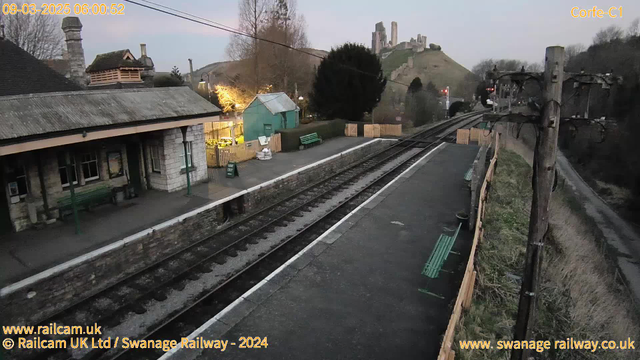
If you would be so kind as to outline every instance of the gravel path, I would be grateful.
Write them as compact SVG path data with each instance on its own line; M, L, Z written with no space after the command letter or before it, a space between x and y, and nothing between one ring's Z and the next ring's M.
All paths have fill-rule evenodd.
M562 152L558 151L557 160L557 167L560 174L566 179L566 183L571 186L574 194L582 204L587 212L604 235L608 244L617 250L616 259L620 269L636 299L640 304L640 237L629 224L610 208L605 201L596 194L575 170Z

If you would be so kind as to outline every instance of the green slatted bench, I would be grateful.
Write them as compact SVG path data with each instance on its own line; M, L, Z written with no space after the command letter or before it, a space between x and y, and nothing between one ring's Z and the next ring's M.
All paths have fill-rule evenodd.
M444 233L440 235L435 247L425 265L423 269L422 274L431 278L437 278L455 242L462 224L460 223L453 236L449 236Z
M319 137L317 133L312 133L300 137L300 144L301 142L300 150L309 145L312 145L316 143L322 143L322 140L320 136Z
M430 256L424 266L421 274L433 279L437 278L447 258L450 253L463 223L460 223L452 237L445 234L441 234ZM437 294L428 291L428 290L420 288L419 291L442 299L444 299L443 297Z
M464 180L468 182L470 182L472 178L473 168L472 166L465 174L464 176Z
M107 202L111 202L113 197L112 190L110 187L103 186L83 192L75 193L75 201L78 208L83 208L87 209L93 206L102 204ZM57 201L60 217L61 219L66 214L73 211L73 208L71 200L71 196L70 194Z

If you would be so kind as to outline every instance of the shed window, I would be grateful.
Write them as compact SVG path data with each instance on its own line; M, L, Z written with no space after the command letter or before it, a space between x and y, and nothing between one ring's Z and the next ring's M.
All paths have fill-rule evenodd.
M264 124L264 132L266 136L268 136L272 134L272 125L270 124Z
M155 172L160 173L161 171L161 155L160 147L158 146L150 146L150 154L152 171Z
M81 165L83 174L85 181L96 180L94 179L99 179L98 160L97 154L94 151L89 153L85 153L81 154Z
M65 153L58 153L58 163L60 180L63 187L69 186L69 180L67 174L65 157ZM73 185L77 184L77 172L74 155L71 155L70 161L72 169L71 176L73 180Z
M190 168L193 166L192 163L193 160L192 155L192 142L188 142L186 143L187 147L187 156L188 164ZM181 169L185 169L186 168L185 164L184 151L184 144L179 145L183 147L182 153L180 156L181 165Z

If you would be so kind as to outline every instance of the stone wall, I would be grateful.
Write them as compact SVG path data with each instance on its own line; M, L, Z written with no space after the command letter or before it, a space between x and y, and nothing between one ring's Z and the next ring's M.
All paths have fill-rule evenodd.
M0 307L4 311L2 320L3 324L19 325L35 323L81 299L85 298L156 262L185 247L211 235L222 221L225 204L221 203L205 209L194 215L166 226L159 225L147 234L126 242L121 241L111 248L92 257L71 266L53 275L45 276L41 279L0 297ZM286 197L312 183L329 176L366 156L391 145L392 141L377 141L318 165L254 190L236 199L230 200L232 210L244 201L244 211L252 211L266 206L275 201Z
M107 160L107 153L114 151L121 152L123 169L128 169L126 146L115 138L84 145L49 149L41 151L35 151L14 155L19 163L24 165L28 183L29 195L24 199L14 204L9 201L10 216L16 231L22 231L32 226L28 213L28 202L32 203L36 210L38 221L45 221L44 203L37 166L37 155L42 159L43 175L49 207L53 216L57 216L57 201L61 198L69 196L70 192L68 187L63 188L58 167L58 153L69 150L76 155L77 173L78 182L74 189L77 194L102 186L118 187L127 184L127 179L123 172L121 176L110 178ZM86 152L96 152L98 161L99 179L88 181L84 178L79 154Z
M390 141L378 141L360 148L307 170L293 175L260 188L259 191L255 191L244 195L244 205L246 211L251 211L259 209L288 196L304 187L335 174L340 170L392 144Z
M153 147L159 148L160 162L160 171L155 173L152 169L151 159L146 165L149 176L149 182L152 189L162 190L171 192L187 188L184 159L184 149L182 131L178 128L161 131L147 136L145 140L145 146L149 159ZM204 127L203 123L198 125L190 126L187 131L187 141L191 142L192 162L192 167L190 170L190 181L192 185L208 180Z

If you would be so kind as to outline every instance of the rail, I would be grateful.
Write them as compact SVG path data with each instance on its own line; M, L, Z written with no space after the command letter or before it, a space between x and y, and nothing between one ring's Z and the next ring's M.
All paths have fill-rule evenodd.
M408 151L411 147L406 145L421 142L423 137L456 127L467 120L476 117L479 113L471 113L435 125L409 137L402 139L392 146L375 153L330 177L321 180L273 204L246 216L239 221L226 225L210 236L176 251L170 255L122 279L116 283L79 300L74 304L48 317L43 323L48 323L56 319L74 317L74 309L88 301L117 290L117 286L126 287L135 283L135 279L161 268L172 259L180 259L181 256L195 253L208 254L201 257L180 269L171 269L171 276L167 279L159 280L147 290L138 291L135 295L128 296L127 301L114 310L102 313L96 321L102 322L118 313L132 308L137 309L136 303L141 299L156 296L158 289L189 277L191 270L195 270L206 261L213 260L216 255L228 250L233 250L234 246L249 239L273 224L280 222L286 216L305 207L310 203L338 189L348 182L395 158L401 153ZM206 251L195 251L215 237L225 237L221 235L226 231L234 232L234 228L253 220L260 224L257 228L235 234L230 242L216 242L217 248L210 253ZM302 195L311 195L310 199L306 199L299 205L294 204L293 209L289 209L285 212L273 211L279 215L274 218L262 216L267 212L289 202L296 197ZM59 351L52 350L35 356L38 358L45 357ZM313 194L316 188L327 185L331 189L319 191L319 194ZM346 177L335 184L331 184L341 177Z

